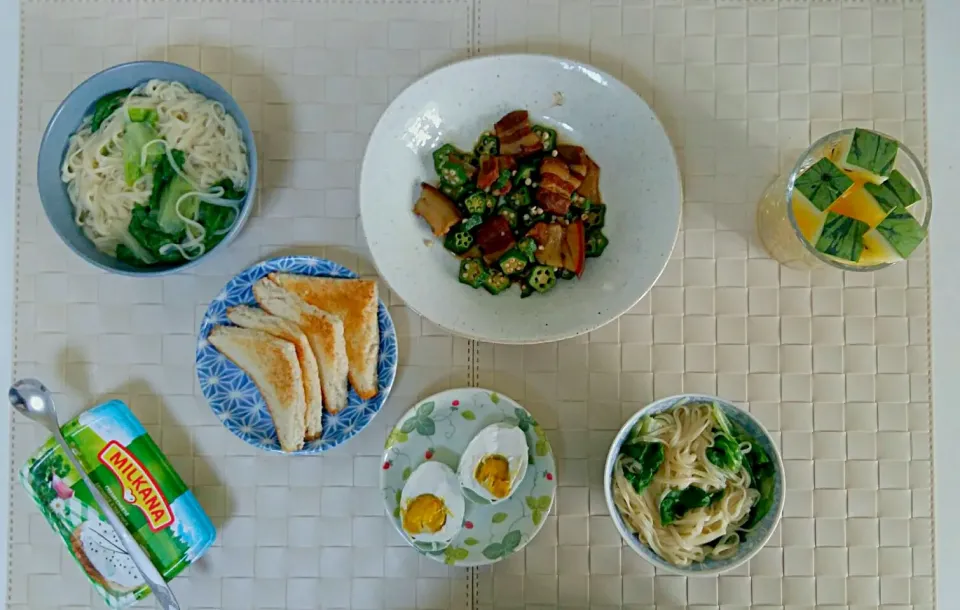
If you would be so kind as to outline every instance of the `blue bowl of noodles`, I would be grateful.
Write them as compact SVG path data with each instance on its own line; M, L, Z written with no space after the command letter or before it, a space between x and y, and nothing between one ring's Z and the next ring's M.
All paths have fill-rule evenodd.
M711 576L734 569L749 560L767 543L779 522L783 510L785 491L782 460L774 442L762 425L747 412L719 398L705 395L687 394L660 399L638 411L621 429L611 446L605 465L604 487L608 509L621 536L634 551L659 569L688 576Z
M257 177L257 152L250 125L234 98L214 80L186 66L166 62L140 61L113 66L88 78L68 95L52 116L41 141L36 180L43 208L55 231L72 251L99 268L120 274L138 276L162 275L194 266L215 250L221 250L239 233L251 213Z

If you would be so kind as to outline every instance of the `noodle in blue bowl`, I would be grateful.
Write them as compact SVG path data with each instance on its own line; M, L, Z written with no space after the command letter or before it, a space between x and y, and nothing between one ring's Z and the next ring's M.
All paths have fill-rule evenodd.
M659 568L684 575L713 575L733 569L750 559L768 541L780 519L784 502L783 464L776 447L766 430L748 413L716 397L690 394L661 399L641 409L624 425L612 445L606 461L604 482L607 505L618 531L632 549Z
M257 154L250 126L234 99L213 80L185 66L164 62L134 62L112 67L89 78L70 93L51 118L41 143L38 165L38 184L43 207L56 232L72 250L88 261L104 269L128 275L157 275L188 267L233 238L248 218L256 185Z

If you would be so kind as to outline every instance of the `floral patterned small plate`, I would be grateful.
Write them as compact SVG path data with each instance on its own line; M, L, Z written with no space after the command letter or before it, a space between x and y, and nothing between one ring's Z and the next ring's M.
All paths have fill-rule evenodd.
M522 549L539 531L553 504L557 483L553 452L544 432L528 411L506 396L479 388L460 388L439 393L420 402L404 414L387 437L381 473L381 488L387 513L398 532L409 541L400 524L400 497L405 481L418 466L428 460L442 461L456 471L461 454L475 435L488 425L503 422L515 424L526 434L530 453L527 473L509 499L494 505L475 503L468 495L462 530L447 546L419 542L411 544L426 556L450 565L469 567L494 563Z

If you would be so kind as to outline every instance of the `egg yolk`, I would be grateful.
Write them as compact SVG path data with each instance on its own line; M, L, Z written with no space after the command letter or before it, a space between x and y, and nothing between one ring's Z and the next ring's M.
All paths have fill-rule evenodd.
M508 460L504 457L500 455L488 455L483 458L476 467L475 474L475 479L496 498L504 498L509 494L510 488L510 477Z
M447 515L447 510L443 500L432 494L423 494L413 499L408 505L403 517L402 523L404 530L411 534L436 533L444 526Z

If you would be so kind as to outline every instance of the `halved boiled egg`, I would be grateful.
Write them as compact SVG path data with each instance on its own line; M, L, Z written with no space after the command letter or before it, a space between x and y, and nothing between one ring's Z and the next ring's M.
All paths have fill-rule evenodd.
M521 483L526 473L528 462L528 446L526 436L518 427L499 422L482 429L469 443L461 458L458 470L458 477L462 487L490 503L496 503L506 500Z
M447 544L457 535L461 528L465 510L465 505L456 475L450 467L442 463L434 461L427 461L420 465L411 475L403 487L400 503L402 528L413 541Z

